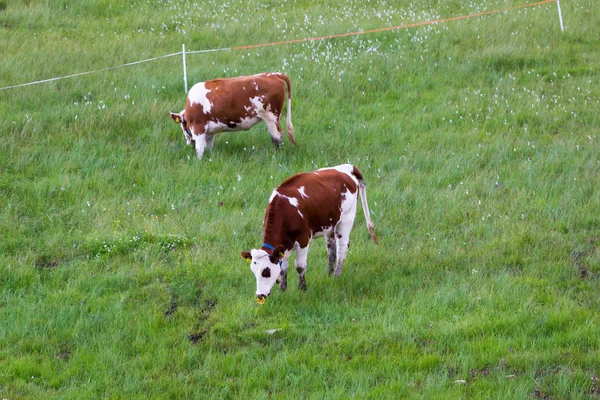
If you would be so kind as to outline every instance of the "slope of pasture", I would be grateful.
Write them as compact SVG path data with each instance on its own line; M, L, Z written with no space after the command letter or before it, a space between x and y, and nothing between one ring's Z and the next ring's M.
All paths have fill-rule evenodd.
M566 31L561 34L555 2L475 18L330 40L188 55L189 82L269 71L283 71L293 79L293 117L298 145L275 150L263 124L248 132L219 134L214 151L199 162L168 114L185 106L180 56L57 81L0 91L0 397L4 398L402 398L586 398L600 394L600 251L599 128L600 2L586 0L562 2ZM182 42L191 50L214 49L402 25L523 5L517 0L431 1L293 1L82 0L44 2L0 0L0 87L93 70L180 51ZM255 280L239 252L260 245L264 210L272 189L292 173L351 162L365 174L370 207L381 245L371 242L359 209L342 277L327 276L325 244L321 238L310 247L306 292L299 292L292 268L287 292L275 290L263 307L254 303Z

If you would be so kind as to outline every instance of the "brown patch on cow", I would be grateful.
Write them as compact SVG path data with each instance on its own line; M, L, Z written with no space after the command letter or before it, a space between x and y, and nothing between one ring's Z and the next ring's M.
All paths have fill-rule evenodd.
M262 273L261 271L261 276L264 278L270 278L271 276L271 272L270 268L266 267L268 268L263 269Z
M170 115L174 122L179 124L184 122L183 118L181 115L181 114L170 112Z
M275 264L280 262L283 260L285 251L286 251L285 247L282 245L277 245L279 246L275 247L273 251L269 253L270 250L266 249L262 249L265 250L269 255L269 259L271 263Z
M353 165L353 169L352 174L360 181L364 181L363 175L362 174L355 165L354 167Z

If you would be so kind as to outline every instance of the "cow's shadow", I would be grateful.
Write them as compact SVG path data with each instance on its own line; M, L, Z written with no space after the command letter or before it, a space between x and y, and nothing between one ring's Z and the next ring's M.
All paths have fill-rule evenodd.
M295 152L289 151L298 149L298 146L294 145L284 138L281 145L277 146L271 141L271 137L265 128L264 132L258 131L251 134L247 132L242 133L236 132L225 132L217 134L214 140L214 147L210 150L206 149L203 155L203 160L207 158L226 156L238 159L252 156L253 154L267 156L282 154L292 157ZM180 138L181 142L176 146L175 150L197 159L194 140L189 146Z

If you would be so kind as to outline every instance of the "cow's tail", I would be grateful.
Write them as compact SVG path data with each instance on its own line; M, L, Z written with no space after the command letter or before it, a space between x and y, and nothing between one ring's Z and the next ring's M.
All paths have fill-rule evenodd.
M289 139L292 144L296 145L294 134L294 128L292 124L291 118L292 108L291 110L292 89L292 85L289 77L284 74L279 74L281 78L286 82L287 86L288 101L287 104L287 115L286 124L287 134Z
M356 166L353 166L352 174L357 178L358 182L358 189L360 196L363 210L367 226L371 237L374 242L378 244L377 237L374 230L374 225L370 217L370 212L368 206L367 199L366 186L363 177L361 173Z

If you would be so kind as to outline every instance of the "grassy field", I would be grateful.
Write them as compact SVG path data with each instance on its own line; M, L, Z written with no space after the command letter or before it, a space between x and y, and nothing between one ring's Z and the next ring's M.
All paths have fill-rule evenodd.
M293 83L293 117L298 145L274 149L264 123L247 132L219 134L214 151L199 162L167 112L181 110L185 103L180 56L29 86L0 90L0 399L192 398L415 398L582 399L600 397L600 24L600 3L596 0L562 1L565 31L561 33L555 2L457 21L321 41L187 55L189 82L269 71L288 73ZM525 5L525 0L421 1L395 0L285 1L91 0L0 0L0 87L95 70L181 51L182 42L190 50L214 49L381 28ZM297 274L290 268L288 291L274 291L263 307L254 302L255 278L239 253L261 244L263 214L272 189L293 173L349 162L364 173L379 246L371 242L359 209L342 277L328 277L324 239L315 240L308 256L307 293L296 289Z

